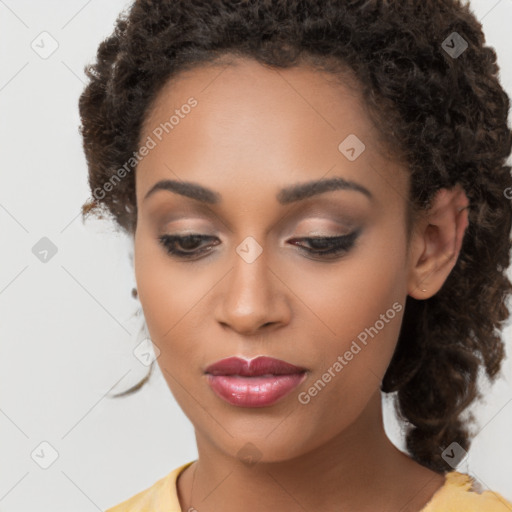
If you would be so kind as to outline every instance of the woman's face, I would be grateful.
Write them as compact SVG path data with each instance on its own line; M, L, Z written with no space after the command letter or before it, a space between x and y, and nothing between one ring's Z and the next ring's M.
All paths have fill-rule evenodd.
M224 453L235 457L250 441L262 460L284 460L307 452L348 430L375 399L397 342L407 292L415 286L409 281L405 226L408 183L407 170L381 155L376 136L358 94L305 67L275 71L251 61L240 61L236 66L199 68L182 74L160 92L139 139L148 148L136 171L138 220L135 235L135 269L139 295L151 338L160 351L157 361L172 392L201 439L206 439ZM297 386L273 403L258 402L258 406L249 406L244 390L253 389L252 399L258 400L258 387L247 382L255 377L238 378L237 405L227 401L214 391L204 370L214 362L232 356L248 359L265 355L307 369ZM304 195L292 193L293 188L317 180L335 180L352 185L326 190L319 186ZM169 236L195 234L206 238L174 244L175 250L196 254L188 259L169 253ZM320 255L332 246L304 239L345 236L339 253ZM185 195L184 181L211 190L195 199ZM177 182L181 189L168 184L153 186L168 179Z

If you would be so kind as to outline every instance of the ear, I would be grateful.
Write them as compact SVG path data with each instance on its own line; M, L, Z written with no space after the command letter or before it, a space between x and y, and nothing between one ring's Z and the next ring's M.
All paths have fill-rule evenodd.
M412 235L409 259L408 294L415 299L426 299L436 294L441 288L457 261L466 229L468 225L468 209L469 201L462 187L458 184L451 189L441 188L436 195L429 210L418 220Z

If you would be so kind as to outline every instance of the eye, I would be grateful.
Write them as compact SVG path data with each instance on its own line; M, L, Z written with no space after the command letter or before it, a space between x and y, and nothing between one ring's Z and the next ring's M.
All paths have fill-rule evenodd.
M300 247L309 254L319 258L328 259L333 259L349 251L353 246L359 234L359 229L346 235L331 237L302 238L293 240L290 242ZM307 242L311 248L304 248L294 240Z
M209 251L209 248L217 244L217 243L198 249L196 248L200 242L206 240L218 240L216 237L197 234L192 234L184 236L180 235L170 235L166 234L159 237L160 243L164 246L168 253L179 258L190 259ZM177 246L181 246L183 250L177 249Z
M174 235L164 234L157 239L170 255L182 259L193 259L210 252L212 247L220 243L217 237L199 234L179 235ZM359 233L359 229L346 235L331 237L315 237L292 239L291 243L298 246L308 254L316 258L333 259L341 254L348 252L352 248ZM305 241L311 248L306 247L296 242ZM213 243L201 246L203 241L213 241Z

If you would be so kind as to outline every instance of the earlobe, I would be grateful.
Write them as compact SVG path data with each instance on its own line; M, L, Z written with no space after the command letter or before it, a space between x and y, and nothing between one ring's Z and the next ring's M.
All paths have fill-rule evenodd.
M438 191L429 209L418 223L414 231L409 262L410 266L408 289L408 293L411 297L422 300L435 295L443 285L454 266L459 256L466 228L469 224L468 215L469 201L462 186L458 184L451 189L442 188Z

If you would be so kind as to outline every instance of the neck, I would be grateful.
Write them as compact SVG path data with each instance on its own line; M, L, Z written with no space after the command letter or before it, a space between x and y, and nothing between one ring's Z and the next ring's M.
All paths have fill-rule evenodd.
M245 512L260 512L264 510L295 510L299 511L322 509L375 510L376 504L401 504L398 508L403 511L408 510L407 501L415 500L410 510L419 510L417 503L426 503L433 493L442 483L441 477L413 461L394 446L386 436L382 420L381 397L379 391L372 398L357 420L341 433L310 451L292 459L266 462L264 458L254 464L249 464L222 451L207 438L196 431L196 436L199 456L197 461L188 468L178 480L178 490L182 511L195 510L202 512L230 512L239 511L241 502ZM409 479L409 489L405 483Z

